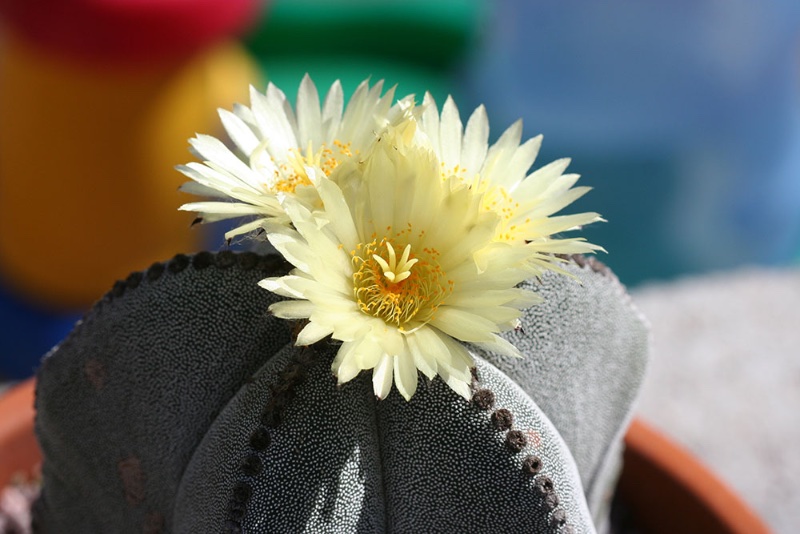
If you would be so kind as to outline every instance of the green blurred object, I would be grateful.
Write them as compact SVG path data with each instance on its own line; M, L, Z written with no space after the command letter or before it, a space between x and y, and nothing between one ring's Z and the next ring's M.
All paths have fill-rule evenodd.
M246 42L256 56L261 58L281 56L301 56L325 53L333 56L364 55L411 62L437 69L452 65L474 41L487 7L485 0L276 0L265 11Z
M363 79L386 80L385 90L397 83L397 97L412 93L418 95L418 102L427 90L441 103L452 92L451 73L475 41L488 6L485 0L444 0L433 2L425 0L278 0L272 2L245 42L265 70L267 79L283 89L292 101L303 74L309 73L323 96L334 80L340 79L346 94L350 94Z

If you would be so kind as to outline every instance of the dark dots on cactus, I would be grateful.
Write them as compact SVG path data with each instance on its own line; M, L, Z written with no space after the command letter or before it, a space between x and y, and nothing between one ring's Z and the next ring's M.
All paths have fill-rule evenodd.
M282 414L277 411L272 409L268 406L262 414L261 417L261 421L266 427L273 428L277 428L282 421Z
M516 430L512 430L507 433L506 438L506 445L508 449L515 453L522 451L527 444L527 439L523 432Z
M96 391L100 390L105 386L107 374L106 367L102 362L94 358L88 358L84 365L84 374L89 382Z
M141 466L141 462L138 457L131 455L119 461L117 465L118 474L122 482L124 494L125 498L129 505L136 506L142 503L145 499L145 483L144 474Z
M562 509L556 509L552 514L550 518L550 523L553 528L563 527L566 523L567 518L566 517L566 512Z
M242 252L237 257L238 264L241 269L246 271L254 269L258 264L259 260L259 256L252 252Z
M588 257L588 264L593 271L600 274L605 275L610 274L610 270L605 264L594 257Z
M293 399L295 395L294 384L287 382L283 382L270 386L270 391L273 398L281 398L281 405L284 406Z
M264 411L271 411L281 413L285 410L286 406L290 401L289 396L285 394L272 397ZM286 384L289 388L293 384Z
M246 509L246 504L238 501L233 500L229 502L228 510L228 514L229 518L235 521L241 521L245 515Z
M495 401L495 394L491 390L487 389L479 389L473 394L472 399L473 404L481 410L487 410L491 409L494 405Z
M296 384L304 380L306 376L306 372L304 366L298 363L294 363L290 365L281 373L280 378L285 381Z
M524 459L522 464L522 468L525 473L529 475L535 475L539 473L542 467L542 463L540 458L536 456L530 455Z
M535 487L540 493L544 495L555 491L553 481L549 477L545 475L540 475L535 480Z
M250 445L256 450L263 450L267 448L271 442L271 438L269 433L266 428L262 427L258 427L253 433L250 438Z
M236 262L236 254L229 250L225 250L220 252L216 254L215 262L217 267L221 269L226 269L232 267Z
M213 264L214 260L214 255L207 251L203 251L194 255L192 259L192 265L195 270L201 270L205 269Z
M242 529L240 523L232 520L227 520L223 528L223 534L242 534Z
M233 499L239 502L246 503L250 498L252 494L252 488L247 482L240 481L234 486L233 495Z
M546 509L551 510L555 509L559 505L560 501L557 492L553 491L545 494L543 503Z
M140 284L143 277L142 272L132 272L126 280L126 284L129 289L136 289Z
M512 413L508 410L504 408L502 408L495 411L491 416L491 420L493 425L497 430L502 431L509 430L512 426L514 421Z
M257 454L250 454L244 459L242 466L242 471L245 475L250 476L255 476L259 474L263 469L263 464L261 460Z
M165 268L163 264L159 263L153 263L148 269L146 274L147 278L150 282L154 282L158 280L164 272Z
M282 256L275 254L270 254L261 257L257 267L259 270L271 272L280 271L288 272L292 267L284 260Z
M311 348L306 347L301 350L296 354L294 358L295 362L299 364L304 367L309 367L314 363L315 359L315 351Z
M571 256L567 256L565 259L571 260L580 267L582 268L586 266L587 262L587 258L584 256L580 254L576 254Z
M119 298L123 296L125 292L126 288L125 282L121 281L116 281L112 288L111 293L114 298Z
M178 254L172 258L168 265L168 268L171 273L176 274L183 271L189 265L190 261L189 257L183 254Z

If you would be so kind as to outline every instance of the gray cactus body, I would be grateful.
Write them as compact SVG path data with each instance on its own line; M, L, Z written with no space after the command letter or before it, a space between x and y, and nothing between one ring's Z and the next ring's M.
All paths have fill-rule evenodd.
M247 532L375 533L380 532L559 532L559 518L577 532L593 532L576 468L563 441L527 395L487 362L477 359L478 387L492 391L495 401L491 407L466 402L439 380L423 384L408 403L395 390L384 401L376 401L367 375L338 388L330 374L331 349L315 355L306 367L292 362L299 350L289 345L262 368L253 381L243 388L213 425L188 468L178 495L175 517L176 532L217 532L227 521ZM516 417L512 429L500 430L492 422L493 408L503 408ZM247 488L248 499L232 499L231 488L239 484ZM526 457L538 460L538 473L522 468ZM507 444L508 433L521 434L528 443ZM298 366L306 376L302 381L284 377L298 374ZM293 398L288 403L280 399L290 390ZM553 487L542 488L549 478ZM259 441L262 432L270 438Z
M46 357L38 377L36 429L45 454L43 494L35 513L40 532L78 533L97 532L303 532L568 531L593 532L578 470L559 432L577 442L580 435L550 424L517 367L505 371L477 357L476 400L466 403L439 380L423 381L410 403L394 392L384 401L375 401L367 375L338 388L330 372L331 346L302 349L291 345L290 323L270 317L265 310L276 297L255 285L259 279L287 269L277 257L223 254L181 257L120 284L92 309L65 342ZM559 322L534 316L525 319L526 336L542 336L535 348L561 335ZM577 323L569 335L602 346L608 335ZM624 414L602 429L612 436L629 412L614 398L604 398ZM580 272L588 291L603 293L607 285L593 285L599 275ZM592 457L598 467L614 439L608 438ZM564 425L571 417L547 413ZM532 320L541 320L550 327L533 328ZM626 342L638 348L639 337ZM542 291L553 281L546 277Z
M601 263L591 258L575 257L576 262L564 267L575 279L547 271L540 282L528 281L523 285L543 296L544 302L527 310L521 320L523 329L504 334L526 357L517 359L481 353L522 388L551 420L567 444L578 466L590 508L598 524L605 518L621 464L622 439L632 414L632 409L644 378L649 351L648 327L616 277Z
M156 264L142 276L137 273L120 283L90 310L67 339L46 357L37 377L36 430L44 454L43 475L45 483L36 518L44 533L140 532L149 524L153 533L171 518L177 488L188 460L217 414L243 384L272 354L291 339L289 324L267 314L267 306L278 298L257 286L257 281L281 268L282 260L251 255L201 254L190 258L179 255L168 264Z

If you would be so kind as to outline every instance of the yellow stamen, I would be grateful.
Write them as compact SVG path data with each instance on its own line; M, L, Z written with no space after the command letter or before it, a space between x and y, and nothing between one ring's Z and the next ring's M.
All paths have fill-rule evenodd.
M384 239L378 241L374 239L371 243L360 244L351 252L355 269L353 277L355 297L362 312L381 319L396 326L401 329L412 320L416 323L425 323L431 320L442 301L453 289L453 284L448 280L436 261L437 251L430 249L423 249L423 257L412 257L411 244L406 244L399 260L390 239Z

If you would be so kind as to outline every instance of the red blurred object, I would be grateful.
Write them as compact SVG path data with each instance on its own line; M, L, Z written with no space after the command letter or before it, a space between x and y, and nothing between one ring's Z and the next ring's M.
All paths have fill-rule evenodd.
M23 38L55 55L93 62L162 62L188 55L223 38L240 33L256 22L262 2L258 0L0 0L0 17Z

